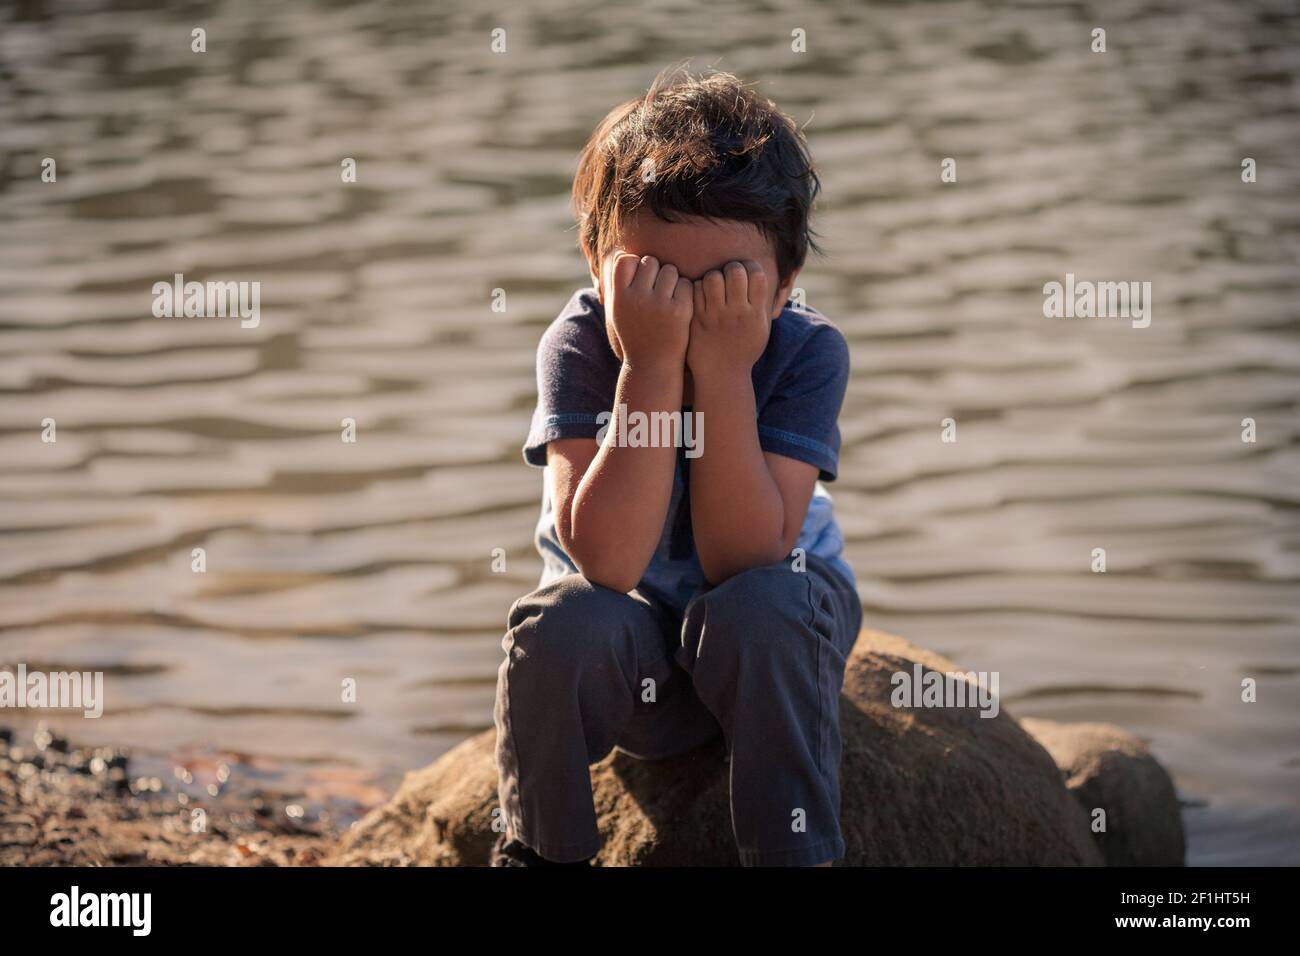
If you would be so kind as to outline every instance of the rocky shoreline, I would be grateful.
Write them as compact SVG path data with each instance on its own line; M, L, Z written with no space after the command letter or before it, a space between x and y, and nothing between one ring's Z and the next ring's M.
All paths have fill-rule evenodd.
M196 798L194 773L178 766L175 781L137 773L131 753L119 748L78 746L43 729L22 736L0 727L0 866L98 866L163 865L271 866L315 865L337 841L339 833L325 821L306 819L290 796L230 779L228 767L213 766L209 782L197 781L202 798Z
M987 717L963 707L901 708L890 702L892 676L905 671L952 674L957 665L896 637L868 630L861 635L850 659L841 704L844 743L841 815L849 865L1182 865L1186 849L1179 801L1171 779L1141 741L1114 725L1015 719L1003 709ZM476 735L406 778L394 796L351 827L316 807L310 812L290 793L276 793L223 763L174 767L175 781L139 774L129 754L117 748L79 748L41 728L27 741L0 727L0 865L213 865L226 866L395 865L484 866L497 829L493 730ZM604 843L597 865L733 865L736 854L730 831L725 753L715 743L667 761L641 762L616 752L592 768L595 801Z

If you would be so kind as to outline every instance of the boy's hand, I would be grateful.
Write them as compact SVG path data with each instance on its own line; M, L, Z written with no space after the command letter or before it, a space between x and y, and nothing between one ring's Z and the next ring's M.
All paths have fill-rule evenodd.
M693 309L693 293L690 281L679 277L677 270L671 263L662 265L653 257L638 258L635 254L620 252L607 263L606 297L612 325L626 365L683 369Z
M748 375L766 347L771 325L769 314L771 303L767 277L756 261L729 262L720 270L712 270L693 284L693 312L687 358L688 367L697 379L725 371L742 371Z

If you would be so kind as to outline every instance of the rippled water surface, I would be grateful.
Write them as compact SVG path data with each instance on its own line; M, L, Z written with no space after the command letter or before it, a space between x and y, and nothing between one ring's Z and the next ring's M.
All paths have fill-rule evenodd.
M101 721L53 720L78 740L128 744L160 759L203 746L276 766L306 788L370 798L489 721L504 613L541 571L530 545L542 478L519 459L534 396L533 355L540 332L584 277L565 203L577 147L609 106L642 90L659 67L687 56L755 80L806 127L826 187L818 223L830 256L811 263L798 284L850 339L855 367L843 415L842 479L832 486L869 622L983 670L999 670L1005 703L1015 714L1115 722L1143 736L1177 778L1194 863L1300 862L1300 379L1300 20L1290 2L827 4L608 4L276 3L157 4L23 1L0 13L0 662L108 670L108 711ZM1153 282L1154 321L1044 319L1042 285L1065 277ZM174 275L261 282L261 321L152 318L152 285ZM489 53L490 30L507 28L507 53ZM1089 51L1093 27L1108 29L1108 53ZM939 182L942 158L957 159L958 182ZM359 441L340 441L340 419L356 419ZM341 702L340 682L358 680L358 704ZM1257 160L1258 182L1241 182L1241 158ZM207 30L207 53L190 52L192 28ZM342 158L357 160L358 182L341 183ZM940 420L952 416L959 441L940 442ZM807 31L807 54L789 51L793 29ZM207 549L207 573L190 571L194 547ZM57 160L57 183L39 179L45 156ZM1258 681L1258 702L1240 701L1245 677ZM507 573L491 573L493 548L507 552ZM39 440L44 418L57 422L57 443ZM1240 440L1245 417L1257 422L1257 443ZM1097 547L1106 548L1107 573L1090 571ZM489 308L495 288L507 290L506 312Z

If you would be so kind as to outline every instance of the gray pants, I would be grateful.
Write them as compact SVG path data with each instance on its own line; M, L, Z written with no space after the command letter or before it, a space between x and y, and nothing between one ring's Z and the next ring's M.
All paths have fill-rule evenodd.
M742 865L796 865L820 864L844 855L839 825L840 739L838 705L846 661L862 621L856 590L820 560L809 555L806 570L794 571L788 562L752 569L695 595L681 616L635 592L626 595L591 583L579 574L565 576L519 599L510 610L495 704L500 799L510 836L554 862L572 862L595 856L600 846L588 767L617 747L635 757L654 760L695 748L722 733L729 756L733 825Z

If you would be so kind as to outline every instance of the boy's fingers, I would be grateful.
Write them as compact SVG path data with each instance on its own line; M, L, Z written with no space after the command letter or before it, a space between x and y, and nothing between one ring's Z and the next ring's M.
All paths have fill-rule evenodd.
M612 279L609 283L614 288L623 289L628 287L636 273L639 260L637 256L629 253L617 253L610 262L609 268Z
M640 258L632 284L633 288L644 294L649 294L653 289L659 270L659 261L650 255Z
M660 267L654 288L656 293L668 298L672 296L676 289L678 274L676 267L671 264L665 264Z
M737 261L727 263L724 268L726 302L732 305L745 304L748 300L748 293L747 289L748 277L745 265Z
M703 316L705 312L705 297L704 288L702 280L697 280L691 283L693 302L693 318L698 318Z
M712 270L702 277L701 282L703 288L706 309L719 309L726 305L726 286L722 271Z
M766 309L770 304L768 300L768 284L766 274L758 263L753 260L744 260L742 264L747 274L748 292L747 302L752 306Z
M673 295L673 299L682 303L694 305L694 284L689 280L679 277L674 288Z

